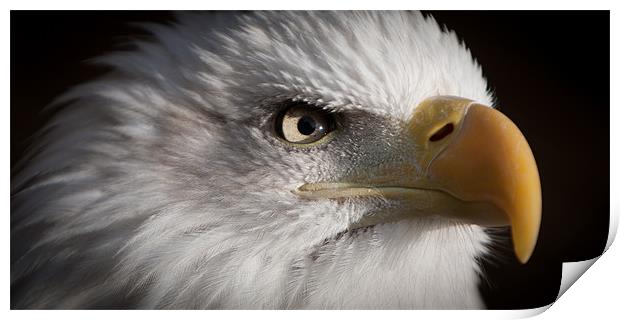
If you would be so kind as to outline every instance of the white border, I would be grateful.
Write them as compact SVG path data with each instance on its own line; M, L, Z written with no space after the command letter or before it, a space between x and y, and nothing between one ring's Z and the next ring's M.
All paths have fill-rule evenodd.
M342 0L338 1L330 0L297 1L279 0L264 0L258 1L244 0L211 1L189 0L150 0L128 1L118 0L96 1L64 0L47 1L43 0L13 1L8 0L2 3L12 10L36 9L55 10L94 10L196 10L200 9L219 10L229 10L234 9L255 10L259 9L266 10L347 10L354 9L377 10L383 9L396 10L410 9L421 10L557 10L608 10L612 8L614 1L610 0L591 0L587 1L577 0L551 1L529 0L512 1L478 0L459 1L455 0L418 0L414 1L400 0Z

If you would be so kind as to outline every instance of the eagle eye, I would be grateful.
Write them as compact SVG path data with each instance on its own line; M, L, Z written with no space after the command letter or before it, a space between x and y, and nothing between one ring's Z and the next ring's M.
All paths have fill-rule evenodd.
M278 116L275 123L275 130L279 137L290 143L302 145L317 142L334 130L335 119L333 114L317 107L305 104L295 104L283 110Z

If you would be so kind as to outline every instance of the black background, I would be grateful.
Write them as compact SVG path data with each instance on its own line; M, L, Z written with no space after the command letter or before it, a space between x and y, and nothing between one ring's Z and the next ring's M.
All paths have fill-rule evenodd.
M491 87L497 96L499 109L518 124L530 143L540 171L543 194L543 218L538 244L529 264L521 265L515 259L509 242L496 245L497 258L483 261L485 278L480 286L488 308L507 309L539 307L553 302L558 293L561 275L561 262L590 259L601 254L606 242L609 223L609 87L609 12L472 12L440 12L424 12L433 15L438 22L457 33L481 65ZM84 63L87 59L121 48L134 36L144 36L144 32L129 23L145 21L163 23L173 21L172 13L155 11L137 12L53 12L11 11L11 163L12 169L30 142L29 137L48 120L51 114L41 109L72 86L101 74L107 70Z

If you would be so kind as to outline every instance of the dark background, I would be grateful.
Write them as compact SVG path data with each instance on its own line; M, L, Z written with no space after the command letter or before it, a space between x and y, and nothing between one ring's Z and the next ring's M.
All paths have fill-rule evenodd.
M606 242L609 223L609 127L610 97L609 12L490 12L458 12L424 12L433 15L438 22L457 33L481 65L491 87L497 96L499 109L518 125L528 140L538 163L543 191L543 216L539 241L530 262L521 266L515 259L509 241L496 245L499 258L484 260L485 279L480 286L488 307L498 309L532 308L552 303L558 294L561 275L561 262L590 259L601 254ZM104 73L105 69L88 65L85 60L121 48L133 37L146 35L132 22L153 22L164 23L173 21L172 13L155 11L137 12L53 12L11 11L11 170L30 142L29 137L48 120L51 114L41 109L72 86Z

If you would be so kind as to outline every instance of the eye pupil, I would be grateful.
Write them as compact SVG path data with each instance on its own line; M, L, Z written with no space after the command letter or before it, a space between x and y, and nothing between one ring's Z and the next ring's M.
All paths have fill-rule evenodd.
M308 116L304 116L299 119L299 120L297 124L297 128L301 134L306 135L311 135L316 129L316 123L314 119Z

